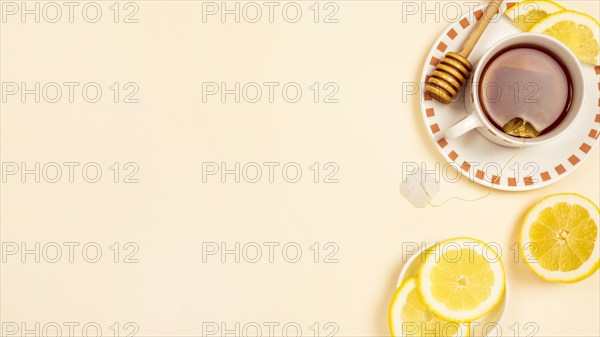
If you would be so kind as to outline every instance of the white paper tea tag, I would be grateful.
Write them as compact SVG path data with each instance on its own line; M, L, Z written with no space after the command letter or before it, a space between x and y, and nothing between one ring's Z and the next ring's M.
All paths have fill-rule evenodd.
M421 208L426 207L439 191L439 183L436 179L435 174L427 174L418 169L417 171L403 177L403 180L400 185L400 192L414 207Z

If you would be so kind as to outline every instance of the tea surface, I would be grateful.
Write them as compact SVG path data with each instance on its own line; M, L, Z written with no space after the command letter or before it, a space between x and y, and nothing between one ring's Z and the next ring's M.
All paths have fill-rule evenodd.
M522 46L506 50L500 53L488 62L483 72L479 86L479 94L483 109L489 120L499 129L512 136L534 137L548 132L555 128L564 118L569 109L571 101L571 80L564 66L550 53L533 47Z

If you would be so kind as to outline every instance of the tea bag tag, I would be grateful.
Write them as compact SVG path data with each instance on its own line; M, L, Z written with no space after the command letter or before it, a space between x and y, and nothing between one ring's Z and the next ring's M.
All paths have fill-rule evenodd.
M400 185L400 192L415 208L423 208L427 206L439 191L439 183L436 179L435 174L430 174L424 173L420 168L415 172L413 172L404 178Z

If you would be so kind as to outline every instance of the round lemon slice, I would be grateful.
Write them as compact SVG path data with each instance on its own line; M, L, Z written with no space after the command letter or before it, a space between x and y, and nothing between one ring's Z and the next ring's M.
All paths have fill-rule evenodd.
M418 285L423 301L427 308L438 316L450 321L468 322L473 321L487 313L499 303L505 291L505 274L503 265L495 250L479 240L464 237L453 239L439 243L427 251L425 261L419 270L418 279Z
M526 216L521 229L520 245L523 258L532 271L545 280L553 282L577 282L590 276L598 269L600 262L599 209L592 201L578 194L565 193L548 196L532 207Z
M469 324L453 322L449 322L439 318L429 311L422 301L417 286L417 277L410 277L404 281L396 291L389 308L389 322L391 335L395 337L406 336L442 336L446 337L457 336L469 336Z
M552 1L542 0L527 0L518 3L508 9L504 14L520 29L526 32L530 30L532 26L551 14L565 10L565 8Z
M530 32L541 33L554 37L562 42L573 51L580 61L594 65L597 64L600 51L599 43L600 39L600 24L593 18L586 14L574 11L566 10L548 16L530 28Z

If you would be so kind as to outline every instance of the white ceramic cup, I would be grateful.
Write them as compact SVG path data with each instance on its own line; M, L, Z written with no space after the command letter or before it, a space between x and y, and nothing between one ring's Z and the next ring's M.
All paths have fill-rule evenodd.
M446 138L454 139L475 128L486 138L500 145L512 147L530 146L540 144L556 138L562 134L574 123L583 105L585 93L585 84L583 70L579 61L572 51L559 41L551 37L535 33L520 33L503 38L487 50L476 64L471 77L465 85L465 105L468 116L445 131ZM498 53L512 46L519 45L536 46L549 51L563 63L571 77L572 85L572 99L570 108L565 118L559 125L549 132L534 138L522 138L509 135L498 129L492 124L484 114L477 89L485 66Z

